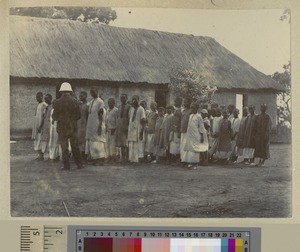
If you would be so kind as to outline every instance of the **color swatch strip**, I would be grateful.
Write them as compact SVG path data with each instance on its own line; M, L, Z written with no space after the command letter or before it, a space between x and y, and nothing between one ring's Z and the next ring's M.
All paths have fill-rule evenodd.
M155 252L222 252L242 252L243 244L243 238L231 239L199 239L177 238L84 238L84 252Z

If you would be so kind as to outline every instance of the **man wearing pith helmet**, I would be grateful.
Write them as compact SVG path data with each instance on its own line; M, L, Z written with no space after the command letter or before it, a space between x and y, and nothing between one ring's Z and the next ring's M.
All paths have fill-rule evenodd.
M63 170L70 170L68 144L69 139L70 143L73 157L78 169L83 168L82 164L81 159L80 151L78 146L77 131L77 122L81 116L79 106L77 101L71 95L73 91L71 85L65 81L61 86L59 92L61 93L61 97L57 100L53 106L54 109L52 117L54 121L57 121L57 131L62 150Z

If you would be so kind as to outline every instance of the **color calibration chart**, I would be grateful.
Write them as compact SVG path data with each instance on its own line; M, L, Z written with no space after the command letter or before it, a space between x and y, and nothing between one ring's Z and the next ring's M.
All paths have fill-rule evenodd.
M71 239L76 231L76 241L73 240L73 247L75 243L77 248L70 248L69 252L145 252L260 252L260 229L251 228L247 229L229 228L200 228L196 229L186 228L169 228L151 229L147 228L141 229L128 229L82 228L77 228L73 227L70 231Z
M77 226L53 225L23 225L20 229L20 252L261 252L261 232L260 228L214 227L135 227L122 226L118 227L100 226L87 226L81 225Z

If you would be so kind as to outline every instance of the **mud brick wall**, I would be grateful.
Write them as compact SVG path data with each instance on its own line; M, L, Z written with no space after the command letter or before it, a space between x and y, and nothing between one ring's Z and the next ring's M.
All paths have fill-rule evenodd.
M270 116L272 121L272 128L276 128L277 117L277 113L276 94L274 93L249 93L248 96L248 105L254 105L256 109L256 113L259 114L260 112L260 105L264 103L268 105L268 109L267 112Z
M23 84L19 83L19 84L10 86L10 118L11 134L15 132L24 131L27 133L31 131L33 124L33 119L37 105L36 96L36 92L43 92L43 94L50 93L55 99L55 86L46 85L42 83L38 85L29 83Z
M236 93L232 92L226 92L222 91L220 92L216 91L214 95L212 101L213 102L217 103L220 106L225 105L226 109L229 104L236 104Z
M53 80L49 81L37 80L30 81L26 80L25 81L19 80L11 80L10 87L10 115L11 135L17 132L24 132L27 136L31 132L35 110L37 105L36 96L36 92L43 92L44 95L50 93L55 100L56 94L57 84L59 87L63 80ZM87 91L89 101L91 99L90 92L91 87L95 86L98 87L99 93L105 103L106 107L109 105L107 103L109 98L115 98L117 107L120 103L120 96L122 93L126 93L129 100L134 95L138 95L140 100L146 100L149 109L150 104L155 98L155 85L135 84L126 83L126 84L102 82L98 81L75 81L70 80L76 95L78 96L81 91Z

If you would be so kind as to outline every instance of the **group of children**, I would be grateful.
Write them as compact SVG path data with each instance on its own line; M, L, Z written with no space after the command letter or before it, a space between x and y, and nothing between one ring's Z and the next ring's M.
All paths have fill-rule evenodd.
M271 128L271 121L269 116L265 113L267 108L265 104L261 106L261 114L256 116L254 106L244 107L242 118L239 118L239 111L234 105L230 105L226 108L213 104L209 110L207 106L202 106L188 98L184 99L177 97L173 104L165 107L157 107L157 102L151 102L149 111L145 101L139 101L139 97L134 94L129 102L125 93L120 96L120 104L117 108L115 98L108 99L107 108L104 102L99 96L97 88L92 88L90 91L91 99L88 103L86 91L80 92L78 102L80 108L81 116L77 123L77 140L81 151L82 159L87 163L98 165L119 162L126 164L135 164L143 162L181 165L193 168L200 164L205 165L210 162L224 164L231 162L255 165L264 165L264 161L269 157L269 140ZM52 98L50 94L45 95L45 99L40 91L36 97L38 104L36 109L32 136L34 140L35 149L39 154L36 160L44 160L44 154L48 148L50 160L58 160L60 156L59 141L56 130L56 123L52 118Z

